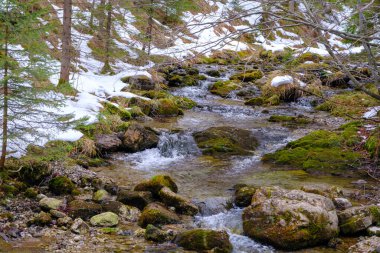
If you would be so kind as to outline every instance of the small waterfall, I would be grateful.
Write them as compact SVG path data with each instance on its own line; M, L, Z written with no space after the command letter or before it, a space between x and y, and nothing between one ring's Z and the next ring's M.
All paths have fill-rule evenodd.
M196 144L191 134L192 133L173 133L163 132L160 136L158 147L131 154L124 157L124 160L136 169L141 170L150 171L153 169L166 169L170 165L176 162L191 156L197 155L201 153Z
M196 221L197 225L201 227L206 228L217 230L224 230L228 232L231 242L233 246L233 253L271 253L275 252L273 248L269 246L266 246L255 241L246 236L243 235L242 216L243 209L238 208L234 208L214 215L208 216L197 216Z
M160 154L164 157L169 157L169 158L200 154L200 151L197 146L191 134L189 133L177 133L173 134L169 133L161 133L158 147Z

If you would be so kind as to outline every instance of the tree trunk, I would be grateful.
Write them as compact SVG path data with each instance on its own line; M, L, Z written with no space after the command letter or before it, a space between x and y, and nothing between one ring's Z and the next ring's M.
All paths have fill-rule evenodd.
M154 7L153 9L154 0L151 0L149 11L149 15L147 31L147 54L150 55L152 39L153 23L153 17Z
M9 28L7 22L5 25L5 32L4 37L5 43L4 56L5 60L4 67L3 90L4 94L3 117L2 128L2 148L0 160L0 171L4 170L7 151L8 133L8 97L9 93L8 88L8 68L9 70L8 63L8 44Z
M105 0L101 0L99 6L98 14L99 28L98 26L100 37L102 38L104 37L105 29L105 18L106 20L105 13Z
M89 25L92 29L94 20L95 4L95 0L92 0L92 4L90 12L90 18Z
M102 70L102 73L106 73L110 71L111 71L110 62L109 64L110 58L110 54L111 38L112 18L112 5L111 0L109 0L107 8L107 20L105 36L105 59L104 66Z
M64 5L63 24L62 45L61 66L60 77L59 84L63 83L67 83L69 80L70 71L71 53L71 33L72 11L72 0L64 0Z
M290 0L289 3L289 12L294 13L295 11L295 1L294 0Z

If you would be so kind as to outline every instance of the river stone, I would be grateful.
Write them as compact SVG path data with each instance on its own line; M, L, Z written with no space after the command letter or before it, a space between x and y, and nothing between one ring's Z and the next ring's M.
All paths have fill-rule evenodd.
M380 227L378 226L371 226L373 227L369 227L367 230L367 233L371 236L375 235L376 236L380 236Z
M70 217L66 216L65 217L59 218L57 220L57 226L59 226L66 227L72 225L73 221Z
M95 226L106 227L111 227L116 226L119 222L119 220L118 215L112 212L105 212L100 214L99 214L92 217L90 220L91 225Z
M354 245L349 248L348 253L376 253L380 252L380 237L374 236L373 236L361 241Z
M76 234L84 234L88 233L90 229L89 225L80 218L76 218L70 228L71 231Z
M52 217L57 218L62 218L67 216L66 214L60 211L52 209L51 211L50 209L50 213Z
M144 236L146 240L153 241L159 243L163 243L163 242L172 240L174 238L170 234L165 231L154 226L150 224L146 227L146 228Z
M347 209L343 211L338 214L339 220L340 229L342 234L354 234L365 230L369 227L374 224L380 224L380 207L373 205L372 206L368 206L352 207Z
M246 207L250 205L251 204L252 198L256 190L256 188L249 186L244 186L240 187L237 187L235 191L235 200L234 202L236 206L241 207Z
M122 139L123 145L123 149L127 151L128 152L134 152L143 151L143 150L152 148L157 147L159 140L159 138L155 131L148 127L145 127L141 125L137 124L132 124L132 125L128 127L127 131L124 134Z
M45 197L39 201L39 204L41 208L45 210L49 210L53 209L55 210L61 208L59 207L63 207L64 203L63 201L55 198L51 198Z
M344 210L349 208L352 207L352 204L348 199L344 198L334 198L333 200L335 207L339 210Z
M175 207L175 210L180 213L183 214L192 216L196 215L199 211L198 207L193 204L187 199L177 194L172 191L167 187L163 187L159 192L158 194L163 203L167 204L166 205Z
M70 217L75 218L81 218L85 220L86 220L95 215L101 213L102 208L100 204L95 203L83 200L73 200L75 201L71 201L68 205L68 213Z
M212 127L200 132L195 132L193 136L199 148L202 150L203 154L212 155L250 155L255 150L258 145L258 143L256 139L253 135L251 131L227 126L221 127Z
M186 250L192 250L198 252L208 251L209 250L213 252L224 253L228 253L232 252L232 244L230 243L228 234L224 231L217 231L206 229L195 229L193 230L187 231L178 235L175 241L178 245L182 247Z
M158 193L163 187L167 187L176 194L178 192L178 188L176 184L172 178L170 176L166 175L157 175L153 177L150 180L144 181L135 186L134 190L137 191L149 191L154 195L152 196L158 197Z
M103 153L111 152L115 152L116 151L121 147L122 143L122 142L118 137L116 134L100 134L95 136L95 144L98 150Z
M107 200L110 200L110 194L105 190L101 189L97 191L93 194L93 201L98 202L96 203L100 203Z
M263 187L256 190L252 200L252 204L243 211L243 227L245 234L254 239L256 239L283 249L292 250L313 246L328 241L339 233L338 223L338 219L333 202L329 199L323 196L306 192L299 190L287 190L277 187Z
M226 211L227 207L228 206L230 202L230 198L224 197L211 197L201 200L196 200L195 202L198 207L199 207L200 213L204 216L208 216L220 213Z
M52 220L52 218L50 214L42 211L34 217L29 223L29 225L34 225L43 226L51 224Z
M180 222L180 219L177 214L172 211L168 210L166 207L159 203L154 202L156 203L151 203L145 207L138 221L139 226L143 227L144 228L149 224L156 225L175 224Z
M119 201L123 203L124 204L139 208L141 210L150 203L154 202L151 192L147 191L136 191L124 190L120 190L117 196L117 201Z
M121 218L127 221L132 222L136 222L138 219L141 213L139 209L135 207L126 205L118 201L106 201L102 203L102 210L112 212L116 214Z

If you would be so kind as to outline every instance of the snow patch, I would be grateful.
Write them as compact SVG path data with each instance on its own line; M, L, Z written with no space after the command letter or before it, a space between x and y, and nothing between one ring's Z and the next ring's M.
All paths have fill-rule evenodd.
M283 85L292 84L294 81L293 77L288 75L283 75L285 76L276 76L276 77L272 79L271 84L272 87L278 87Z

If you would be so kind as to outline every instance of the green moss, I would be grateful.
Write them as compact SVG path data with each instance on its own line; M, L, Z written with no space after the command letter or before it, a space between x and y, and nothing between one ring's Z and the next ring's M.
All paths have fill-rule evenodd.
M178 75L173 75L169 77L168 82L169 86L174 87L181 87L192 86L196 86L198 83L197 76L189 75L184 76Z
M104 111L102 112L107 113L113 115L118 115L123 120L130 120L132 117L130 112L124 108L120 107L122 106L117 106L111 103L106 102L105 104L104 102Z
M208 75L214 77L220 77L221 76L220 71L216 70L210 70L205 73Z
M358 91L349 91L331 97L327 101L316 107L317 110L326 111L330 112L332 115L337 116L343 117L362 116L363 113L367 111L369 107L379 106L380 102L377 100L369 96L362 92Z
M361 157L361 154L348 148L354 143L359 143L360 139L357 138L357 134L353 132L351 128L350 128L337 132L333 132L322 130L315 131L298 140L288 143L286 147L273 153L264 155L263 160L267 162L269 161L279 165L287 165L296 168L301 168L309 172L339 173L343 173L346 169L350 169L358 165Z
M376 225L380 225L380 208L377 206L370 206L369 208L369 212L370 212L373 218L374 223L376 223Z
M158 116L177 116L179 113L179 109L175 101L172 100L174 99L164 98L158 100L157 106L158 107L153 110L152 114Z
M176 193L178 192L178 188L174 181L170 176L166 175L157 175L148 180L140 183L133 189L136 191L150 191L153 195L158 196L159 191L164 187L168 187L171 190Z
M118 228L111 227L107 227L105 228L101 228L100 231L105 234L110 234L115 235L117 234L119 230Z
M263 77L263 73L259 70L247 70L247 71L237 74L232 75L230 78L230 80L237 80L245 82L250 82L254 81Z
M49 190L50 190L55 194L59 195L64 194L70 194L75 189L75 185L70 179L65 176L58 176L54 178L49 182Z
M265 100L265 103L271 105L271 106L275 106L280 104L280 97L278 95L274 95Z
M175 103L180 107L178 108L185 109L191 109L196 106L197 106L197 103L194 101L186 97L175 97Z
M211 85L209 89L212 94L214 94L218 95L222 97L227 97L230 93L230 92L239 88L239 85L232 81L218 81Z
M380 159L380 128L378 128L374 130L366 141L365 144L365 148L370 154L372 158L379 157Z
M33 187L29 188L25 191L24 195L28 198L33 199L35 199L36 198L38 194L38 190L35 188L31 188Z
M243 104L247 105L254 106L259 106L263 105L265 101L264 102L264 98L260 97L255 97L253 98L252 98L244 102L246 103Z
M320 72L325 70L329 68L329 65L322 63L302 63L296 67L295 71L300 72L316 72L316 71Z
M6 184L1 184L0 187L0 191L1 191L7 196L13 196L17 195L19 191L14 185Z
M248 153L247 151L243 149L238 145L231 141L230 139L221 137L221 138L210 139L210 140L198 143L198 147L202 149L203 154L209 154L214 155L220 153L229 153L239 155L247 155Z
M279 122L284 123L289 126L294 125L302 125L311 123L311 121L309 118L302 116L295 117L295 116L276 115L272 115L268 120L270 122Z

